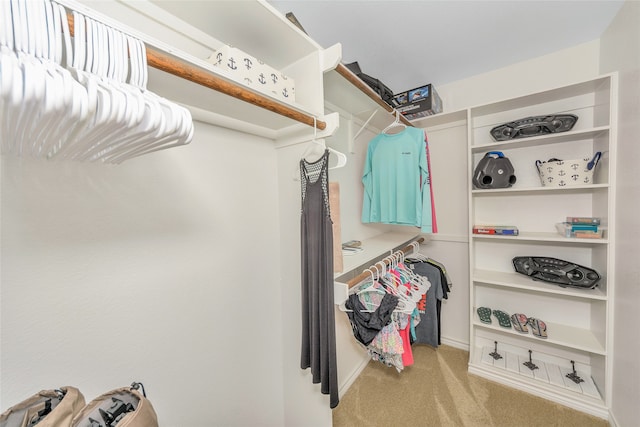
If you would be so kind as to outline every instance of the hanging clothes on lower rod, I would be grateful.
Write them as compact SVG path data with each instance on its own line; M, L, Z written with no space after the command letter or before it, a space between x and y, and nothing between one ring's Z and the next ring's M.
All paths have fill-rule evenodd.
M426 278L432 285L431 289L418 304L418 310L423 321L416 327L415 334L414 343L419 344L425 344L434 347L438 347L441 343L441 319L442 299L448 299L448 294L451 290L452 283L444 265L417 252L405 258L405 265L416 274Z
M419 340L417 330L428 315L435 319L435 307L431 309L434 313L426 311L426 297L436 291L427 276L417 274L406 264L404 251L399 251L366 270L371 274L348 284L352 285L348 298L341 306L349 318L356 340L366 348L371 358L395 369L400 373L405 367L413 365L413 356L411 344ZM414 250L420 246L414 241Z

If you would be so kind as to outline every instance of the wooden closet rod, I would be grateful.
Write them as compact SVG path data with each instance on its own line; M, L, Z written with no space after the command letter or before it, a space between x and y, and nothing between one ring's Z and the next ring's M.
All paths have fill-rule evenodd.
M352 279L346 282L348 289L360 283L368 277L371 277L371 273L369 271L365 271L360 274ZM415 248L411 245L407 245L405 248L400 249L405 255L413 250ZM422 243L425 241L424 237L420 237L415 240L415 242ZM382 259L386 266L391 262L386 258Z
M395 109L382 100L378 94L366 84L355 74L344 65L342 64L337 64L336 71L373 100L387 111L395 116ZM408 126L414 127L412 123L402 115L400 115L400 122Z
M326 122L319 120L314 121L314 117L303 113L269 98L246 89L239 85L230 82L206 70L170 56L152 47L147 46L147 62L149 66L225 94L260 107L310 126L323 130L326 128ZM73 25L74 19L72 13L67 13L70 30L72 37L74 29Z

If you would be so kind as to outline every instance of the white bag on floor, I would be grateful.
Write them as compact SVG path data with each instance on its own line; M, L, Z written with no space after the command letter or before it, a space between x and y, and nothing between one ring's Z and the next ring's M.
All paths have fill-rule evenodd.
M44 390L13 406L0 415L0 427L28 427L36 425L39 427L69 427L73 418L81 411L85 404L84 396L75 387L61 387L60 389L52 390Z
M123 387L108 392L98 397L87 404L73 420L71 424L72 427L158 427L157 416L151 404L144 394L138 391L140 383L133 383L131 387Z

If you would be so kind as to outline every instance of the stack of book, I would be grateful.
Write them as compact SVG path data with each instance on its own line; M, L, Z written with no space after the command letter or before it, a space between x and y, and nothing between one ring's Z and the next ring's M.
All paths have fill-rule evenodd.
M473 234L496 235L507 235L516 236L520 233L516 226L510 226L488 225L473 225Z
M342 244L342 253L347 256L356 254L362 252L363 250L361 241L355 240L350 240L350 241L343 243Z
M559 233L565 237L586 238L603 238L603 231L601 227L601 220L597 217L567 217L565 222L556 224L556 228Z

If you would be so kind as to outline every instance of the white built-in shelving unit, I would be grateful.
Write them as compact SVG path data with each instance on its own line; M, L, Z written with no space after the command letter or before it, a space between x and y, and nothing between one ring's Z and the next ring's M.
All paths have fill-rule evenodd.
M613 265L615 175L617 75L606 75L586 81L468 109L469 225L470 293L470 372L605 418L611 397ZM596 289L565 288L515 273L512 262L514 256L546 256L562 259L595 269L603 277ZM589 157L599 150L604 154L596 169L595 184L563 187L541 187L535 160L545 161L551 158L570 159ZM489 134L491 128L511 120L557 113L571 113L580 117L570 132L497 142ZM593 388L563 384L562 377L556 382L527 373L527 368L512 370L490 364L482 357L488 347L494 349L496 341L501 352L528 357L528 350L541 363L570 370L573 360L577 370ZM472 169L487 151L502 151L515 167L517 182L510 188L486 190L472 188ZM480 306L542 319L547 325L547 340L501 327L493 315L491 324L482 323L475 311ZM555 223L564 221L567 216L600 217L607 231L603 239L564 238L555 231ZM516 225L521 233L517 236L492 236L471 234L473 224Z
M433 235L434 240L458 240L459 233L464 233L469 243L469 351L469 372L607 419L611 398L614 268L614 223L616 136L617 75L612 74L515 98L427 117L411 122L427 131L432 148L440 151L433 157L445 162L436 178L447 179L446 203L436 203L440 214L447 219L439 235ZM547 256L571 261L597 270L603 278L595 289L564 288L547 282L535 281L514 271L512 260L516 256ZM598 150L604 154L597 167L594 184L560 187L542 187L534 161L553 158L574 159L593 156ZM488 132L495 126L522 118L556 113L571 113L580 117L571 131L562 133L496 142ZM489 151L502 151L514 166L517 180L513 187L500 189L475 189L472 185L472 173L479 160ZM491 325L481 322L475 310L479 307L487 307L510 313L521 313L546 321L548 338L544 339L500 327L494 316ZM606 229L603 239L566 238L557 233L554 225L569 216L600 216ZM472 231L473 224L516 225L520 231L519 236L474 235ZM572 370L571 360L586 382L577 386L564 376ZM520 368L530 355L542 368L535 372ZM504 359L491 363L486 359L497 343ZM460 211L469 212L463 222L456 218ZM453 162L449 159L465 157L466 161ZM433 164L436 173L441 165ZM466 192L464 200L457 196Z

